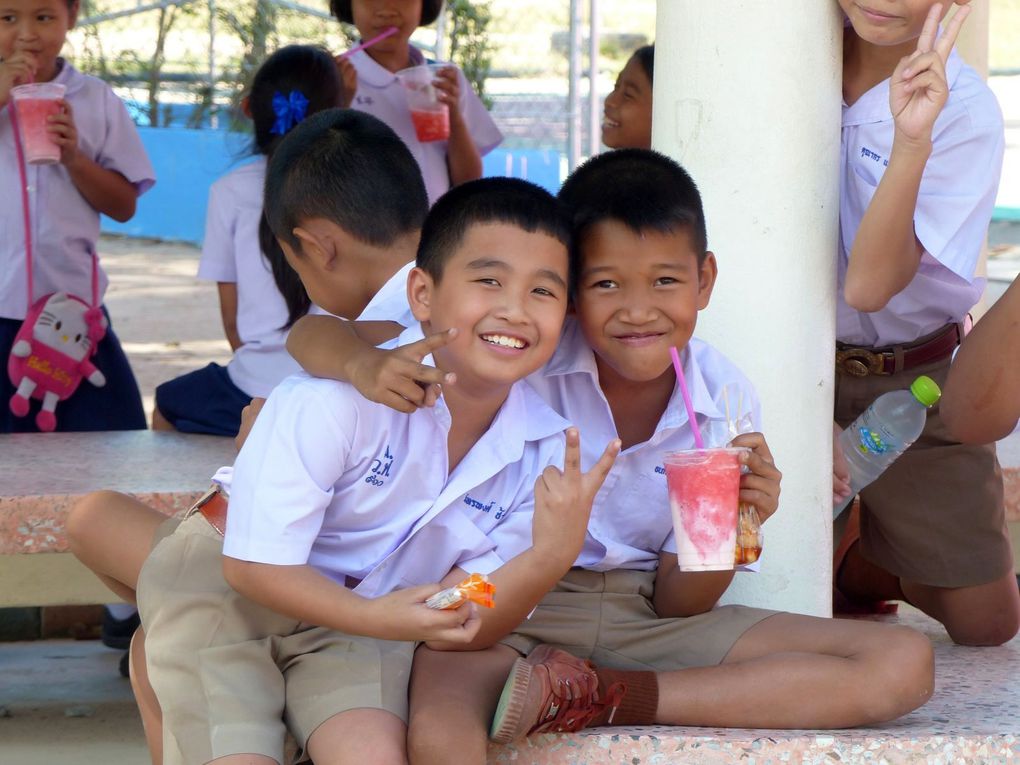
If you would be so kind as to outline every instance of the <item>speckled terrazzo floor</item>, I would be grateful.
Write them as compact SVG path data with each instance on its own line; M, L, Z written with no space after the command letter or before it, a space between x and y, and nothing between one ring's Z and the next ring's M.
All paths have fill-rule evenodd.
M717 764L743 762L759 765L770 763L931 763L936 765L1020 763L1020 637L998 648L972 648L953 645L939 625L922 614L908 610L900 616L882 618L918 628L932 639L936 653L936 691L929 704L899 720L879 727L844 731L791 731L662 727L618 728L586 731L580 734L540 736L515 747L491 747L489 763L526 765L665 765L675 763Z

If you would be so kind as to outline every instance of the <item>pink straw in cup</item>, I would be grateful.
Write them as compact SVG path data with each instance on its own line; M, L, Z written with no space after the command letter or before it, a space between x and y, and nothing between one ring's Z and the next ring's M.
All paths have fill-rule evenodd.
M389 27L378 35L348 50L339 56L343 60L360 51L370 47L383 40L395 34L400 30L396 27Z
M687 411L696 449L666 453L664 463L677 547L678 568L685 571L728 570L734 568L740 472L740 458L743 448L705 448L677 349L672 347L670 352L682 398Z

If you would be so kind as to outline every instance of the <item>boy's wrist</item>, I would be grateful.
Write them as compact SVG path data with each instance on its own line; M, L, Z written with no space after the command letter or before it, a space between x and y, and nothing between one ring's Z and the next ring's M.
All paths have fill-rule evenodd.
M926 163L932 153L933 145L931 135L922 138L912 137L896 131L894 137L890 160L911 161Z

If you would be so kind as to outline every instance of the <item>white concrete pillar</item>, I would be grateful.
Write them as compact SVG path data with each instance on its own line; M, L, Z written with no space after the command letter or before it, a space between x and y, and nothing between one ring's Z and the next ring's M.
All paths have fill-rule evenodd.
M763 573L738 575L725 600L826 616L831 611L831 455L841 73L841 27L835 2L799 2L778 13L775 5L754 0L658 0L652 146L678 159L694 177L705 200L709 246L719 260L720 276L710 307L700 316L697 334L722 350L754 380L762 400L766 434L784 478L779 512L767 524Z

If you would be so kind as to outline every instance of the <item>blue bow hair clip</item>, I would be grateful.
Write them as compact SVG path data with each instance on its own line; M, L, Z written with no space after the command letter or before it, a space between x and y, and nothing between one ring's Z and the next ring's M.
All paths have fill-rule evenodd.
M299 90L292 90L288 97L279 92L275 93L272 100L272 106L276 119L270 131L274 135L284 135L297 124L305 118L309 101Z

